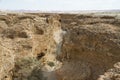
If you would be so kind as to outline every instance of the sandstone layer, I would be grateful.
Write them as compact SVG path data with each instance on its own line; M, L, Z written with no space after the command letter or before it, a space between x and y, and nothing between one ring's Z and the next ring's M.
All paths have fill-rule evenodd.
M0 17L0 80L120 80L120 64L119 66L120 58L120 17L118 14L110 15L106 15L100 14L102 15L90 14L65 14L31 13L7 13L5 14L1 14ZM113 67L113 64L115 68L111 68Z

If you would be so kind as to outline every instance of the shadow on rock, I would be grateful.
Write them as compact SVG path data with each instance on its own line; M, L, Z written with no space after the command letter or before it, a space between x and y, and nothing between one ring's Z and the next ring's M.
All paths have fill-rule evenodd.
M47 78L43 76L43 71L42 73L41 69L35 68L36 69L32 69L34 70L32 71L30 76L28 76L28 80L47 80Z

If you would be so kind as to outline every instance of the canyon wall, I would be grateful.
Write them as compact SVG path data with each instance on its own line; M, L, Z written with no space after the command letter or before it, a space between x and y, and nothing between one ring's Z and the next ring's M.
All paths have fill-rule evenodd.
M0 80L98 80L107 80L105 79L112 80L119 80L120 78L119 70L120 64L119 66L120 58L120 20L119 16L115 15L107 15L85 14L65 14L31 13L7 13L5 14L1 14L0 17ZM116 77L109 75L106 77L107 69L108 71L112 68L114 64L117 65L117 71L118 76ZM114 73L115 75L115 70L110 71Z

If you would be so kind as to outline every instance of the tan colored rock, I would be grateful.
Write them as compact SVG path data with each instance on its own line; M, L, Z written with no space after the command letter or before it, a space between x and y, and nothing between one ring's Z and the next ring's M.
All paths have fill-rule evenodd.
M106 72L105 71L104 75L101 75L99 79L98 77L98 80L120 80L120 62L116 63L114 66L114 68L110 69Z

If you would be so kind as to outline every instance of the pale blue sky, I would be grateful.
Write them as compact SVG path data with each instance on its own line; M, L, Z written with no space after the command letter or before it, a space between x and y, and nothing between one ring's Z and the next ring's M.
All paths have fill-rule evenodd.
M56 10L63 11L78 10L107 10L116 9L120 9L120 0L0 0L0 9L4 10L5 9L14 10L18 10L22 9L27 10L41 10L45 11L48 10L46 11Z

